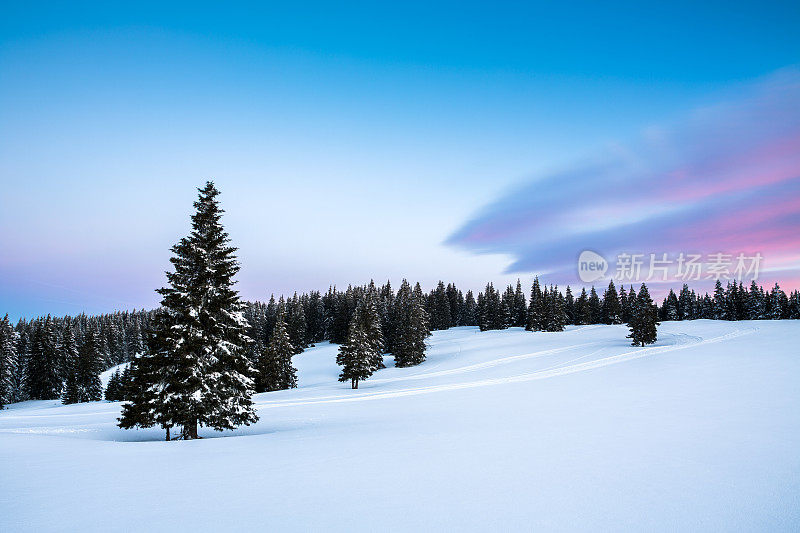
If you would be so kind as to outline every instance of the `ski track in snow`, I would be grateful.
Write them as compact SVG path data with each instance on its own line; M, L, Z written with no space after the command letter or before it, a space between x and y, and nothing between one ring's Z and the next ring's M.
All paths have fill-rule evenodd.
M379 391L359 393L352 395L330 395L298 400L294 399L256 401L255 405L260 409L267 409L317 404L366 401L472 388L545 379L590 370L654 355L702 345L717 343L754 333L757 328L747 328L707 339L685 334L667 334L675 343L667 345L639 348L619 354L582 363L568 364L586 358L602 350L597 350L591 353L549 368L500 378L492 378L456 383L409 388L390 391ZM452 369L392 378L374 379L370 383L385 382L393 382L470 372L479 369L488 368L520 360L573 350L578 348L603 344L603 342L592 342L502 358Z

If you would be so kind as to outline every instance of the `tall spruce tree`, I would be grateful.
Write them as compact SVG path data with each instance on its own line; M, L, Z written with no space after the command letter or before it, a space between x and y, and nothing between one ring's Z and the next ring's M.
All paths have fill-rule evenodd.
M631 339L633 346L651 344L657 341L658 311L651 298L648 290L645 284L642 284L631 311L631 318L629 322L630 333L627 337ZM630 292L634 292L632 288Z
M526 329L530 331L544 331L546 328L545 305L543 294L539 282L538 277L535 277L532 285L530 301L528 308Z
M17 367L17 340L18 336L10 322L7 313L0 323L0 410L6 405L14 401L14 392L15 382L14 377Z
M350 381L352 389L357 389L360 382L370 377L377 368L376 362L377 358L382 356L381 351L368 333L369 326L367 322L369 313L366 309L367 301L363 300L357 307L352 317L346 341L340 346L337 358L337 364L343 367L339 377L339 381Z
M462 319L462 325L469 326L474 326L478 325L477 314L477 304L472 291L468 290L466 294Z
M713 318L717 320L728 320L729 318L727 300L724 288L722 286L721 281L717 278L715 285L713 304Z
M77 399L71 398L78 402L96 401L101 399L103 394L102 384L99 376L105 367L108 356L105 351L107 344L103 341L100 331L94 327L87 333L83 344L78 351L74 366L75 380L77 384Z
M607 324L621 324L623 320L621 315L623 314L620 300L613 281L611 280L608 287L605 292L603 298L603 322Z
M550 332L559 332L564 330L567 322L567 317L564 308L565 303L564 298L557 287L551 287L543 295L545 303L545 313L544 330Z
M297 353L292 343L287 328L282 306L278 312L278 316L269 341L259 360L256 368L257 372L256 388L257 392L274 391L297 387L296 369L292 365L292 356Z
M29 399L50 400L60 398L63 382L61 377L63 370L58 351L58 336L52 319L49 315L44 319L37 320L27 360L25 381Z
M221 223L222 210L217 199L219 192L210 180L199 192L199 198L194 204L191 233L172 248L174 272L167 272L169 287L158 290L166 319L159 323L162 328L157 360L164 359L164 364L155 365L158 371L144 374L156 379L155 383L139 383L156 393L153 410L144 410L140 420L146 425L157 421L167 426L181 426L183 439L198 439L198 426L205 426L221 431L257 421L251 398L254 389L252 368L246 356L250 338L246 335L249 326L243 315L243 306L234 287L234 277L239 269L229 238ZM141 425L138 419L126 420L124 410L120 426ZM137 394L131 402L141 401Z
M286 320L287 331L290 337L291 343L295 349L295 353L300 354L307 346L307 333L305 312L302 303L295 292L292 298L286 302L287 311Z
M395 339L393 343L394 349L395 366L400 367L414 366L424 361L426 348L425 339L429 335L428 316L423 304L418 295L412 291L409 282L404 279L394 300L394 311L393 315L395 319L394 327Z
M450 327L452 320L450 308L450 303L447 297L446 289L444 283L440 280L437 285L436 289L431 293L430 304L430 312L431 328L435 330L443 330Z
M68 325L64 330L62 338L62 351L64 355L66 374L65 387L62 399L63 403L68 404L95 400L101 398L92 396L91 399L85 392L85 385L80 381L83 376L80 372L84 368L81 364L81 357L88 343L85 340L79 351L72 329ZM95 380L90 378L90 385L102 388L99 378L99 373L103 370L102 361L98 361L96 368Z
M602 322L602 304L594 286L592 286L590 292L587 302L589 315L589 324L597 324Z
M576 318L575 323L579 325L586 325L592 323L592 310L589 304L589 299L585 288L582 288L581 295L575 300L575 310Z

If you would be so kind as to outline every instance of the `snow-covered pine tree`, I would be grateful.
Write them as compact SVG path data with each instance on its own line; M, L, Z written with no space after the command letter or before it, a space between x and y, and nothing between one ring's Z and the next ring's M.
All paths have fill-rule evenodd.
M800 319L800 291L796 290L791 293L789 300L789 318L794 319Z
M717 320L729 320L728 312L728 308L725 291L719 279L717 279L715 285L713 304L713 318Z
M106 344L103 340L100 331L92 327L87 333L83 344L78 351L74 367L75 379L77 383L77 402L97 401L102 398L103 390L99 375L102 371L108 358L107 354L104 352Z
M450 320L447 327L454 327L458 325L460 312L459 305L459 292L455 285L456 284L448 283L445 292L449 306L449 314Z
M545 303L545 331L552 332L558 332L563 331L566 325L567 319L564 309L564 298L557 287L550 286L550 288L545 291L543 295Z
M575 324L575 304L574 297L571 290L571 288L568 284L565 290L564 301L564 311L567 318L566 323L569 324Z
M653 303L646 286L643 282L631 311L631 318L629 322L630 333L627 337L631 339L633 346L643 346L654 343L657 339L658 313L656 306ZM632 288L630 292L634 292Z
M528 306L526 329L530 331L544 331L546 322L545 315L545 306L543 296L538 277L534 277L531 293L530 302Z
M673 290L671 288L664 302L662 309L662 319L668 321L674 321L678 320L680 315L679 312L678 299Z
M122 400L120 392L121 379L121 375L118 368L110 377L104 394L105 400L110 401L118 401Z
M394 326L395 336L393 353L396 367L405 367L417 365L424 361L426 348L425 339L429 335L428 322L428 317L423 305L416 293L412 291L409 282L404 279L394 300L394 314L395 322Z
M287 328L283 309L281 305L278 310L277 318L269 342L262 353L256 368L257 372L256 388L257 392L276 391L297 387L296 369L292 365L292 356L297 353L291 341Z
M128 363L121 372L119 378L119 394L120 400L124 401L129 399L131 395L132 379L132 363Z
M621 316L623 323L627 323L630 318L630 310L627 293L623 283L620 288L619 294L619 298L621 311Z
M589 297L587 301L589 310L589 324L598 324L602 322L602 305L599 298L598 294L594 286L592 286L590 292Z
M469 289L466 294L462 319L463 326L477 326L477 304L473 292Z
M291 343L295 350L296 355L300 353L307 347L307 335L305 311L301 302L296 292L295 292L292 298L286 302L287 313L286 314L286 323L287 331L290 337Z
M763 293L757 285L755 280L752 280L747 299L747 318L751 320L759 320L764 318L764 310Z
M35 327L27 362L25 381L27 392L27 396L31 399L52 400L60 397L63 383L61 377L62 369L58 349L58 340L53 319L49 315L44 319L38 319Z
M375 370L386 368L383 359L383 354L385 350L385 343L383 333L381 327L381 319L378 309L378 294L373 283L370 283L365 294L363 296L362 305L363 307L361 317L363 328L368 340L372 345L372 353L374 354L372 362Z
M521 284L521 280L518 278L514 294L513 325L515 327L527 327L527 307L526 298Z
M14 401L14 377L17 367L18 358L17 353L17 334L10 322L7 313L0 323L0 410L6 405Z
M628 320L626 323L630 322L630 320L633 314L634 308L636 305L637 298L637 294L633 285L631 285L628 293L627 300L628 316Z
M64 366L66 375L64 391L62 397L62 402L65 404L88 401L82 393L82 388L79 379L79 371L80 353L74 335L72 328L67 325L63 331L61 349L64 359Z
M692 294L687 284L684 283L678 297L678 320L689 320L693 318L694 310L694 304Z
M357 389L360 382L370 377L376 369L375 359L382 355L371 338L370 339L365 328L365 300L354 311L346 341L340 346L337 358L337 364L343 367L338 381L350 381L352 389Z
M450 312L450 304L448 300L444 283L440 280L437 285L436 289L431 293L430 306L431 328L435 330L442 330L450 327L452 319Z
M169 287L157 290L162 296L161 306L169 319L160 323L166 327L158 343L161 355L169 360L155 373L150 373L157 381L145 385L159 395L153 410L145 410L147 415L142 417L145 424L157 421L168 426L181 426L184 439L198 438L198 426L205 426L221 431L257 421L251 398L254 388L252 377L254 372L246 356L249 339L247 332L249 326L243 316L243 305L233 287L235 275L239 269L229 238L221 223L222 210L217 199L219 192L210 180L199 192L199 198L194 204L196 211L192 216L192 232L172 248L174 272L167 272ZM138 423L135 417L127 419L123 410L122 427ZM141 400L135 396L133 403Z
M81 402L81 391L78 383L77 364L77 358L67 361L66 366L67 378L64 385L64 390L62 396L62 404L72 404Z
M592 311L589 305L588 296L585 288L582 288L580 296L576 299L575 306L576 319L575 323L581 325L591 324L592 320Z
M602 306L603 308L603 322L607 324L622 324L622 310L618 293L617 292L613 280L610 280L609 285L604 294Z
M141 355L146 352L146 348L140 324L138 322L134 322L131 332L126 338L128 361L137 355Z
M19 402L28 399L26 387L27 364L30 344L28 331L24 326L25 322L20 319L14 329L16 336L16 365L11 377L12 384L11 388L12 402Z
M769 318L773 320L778 320L784 318L789 304L788 298L777 282L776 282L769 294L770 310Z
M415 285L413 292L415 297L419 303L419 304L423 306L423 311L425 306L425 298L420 285L418 281ZM426 338L431 335L430 316L426 315L427 320L424 321L425 333Z

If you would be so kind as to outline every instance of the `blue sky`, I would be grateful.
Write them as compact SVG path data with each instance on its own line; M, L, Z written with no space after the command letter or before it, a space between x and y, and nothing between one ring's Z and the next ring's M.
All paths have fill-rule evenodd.
M507 272L517 250L494 246L491 254L450 241L487 206L519 185L635 141L653 125L672 124L699 108L738 98L752 85L798 62L800 9L796 3L673 3L661 5L598 3L405 3L394 5L268 4L260 7L212 4L56 5L19 2L0 9L0 310L13 316L91 312L156 305L153 289L163 285L169 246L187 231L194 187L213 177L222 191L227 224L243 262L239 289L252 300L276 293L406 276L429 285L443 277L477 289L487 280L528 279L537 266L526 261L523 272Z

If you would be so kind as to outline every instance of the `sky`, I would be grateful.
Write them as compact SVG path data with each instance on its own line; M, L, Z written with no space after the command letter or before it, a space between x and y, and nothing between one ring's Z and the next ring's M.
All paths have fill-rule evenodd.
M796 2L542 3L267 3L255 6L204 3L64 4L5 2L0 7L0 311L13 317L155 307L169 265L169 247L187 233L196 188L212 178L221 190L226 224L242 264L238 287L245 299L380 280L417 279L428 289L441 278L467 289L541 276L546 282L579 285L576 262L581 250L593 250L608 260L611 274L618 253L763 253L764 280L800 288L800 185L799 6Z

